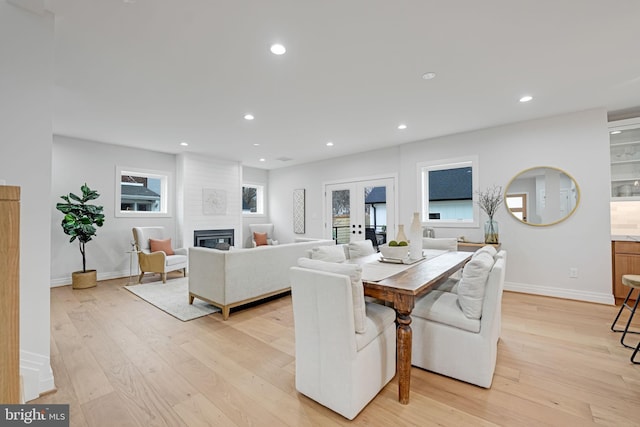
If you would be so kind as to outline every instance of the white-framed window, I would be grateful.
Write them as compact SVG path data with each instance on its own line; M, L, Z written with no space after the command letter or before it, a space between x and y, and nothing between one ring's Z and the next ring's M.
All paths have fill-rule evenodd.
M478 227L479 221L479 209L477 204L478 182L478 159L476 155L467 157L417 163L419 182L419 200L422 222L430 226L453 227Z
M169 194L168 189L171 176L170 172L150 170L128 167L116 166L115 207L114 211L116 217L169 217L171 213L169 210Z
M264 196L264 186L260 184L255 184L245 183L242 187L242 209L243 215L256 216L261 215L265 215Z

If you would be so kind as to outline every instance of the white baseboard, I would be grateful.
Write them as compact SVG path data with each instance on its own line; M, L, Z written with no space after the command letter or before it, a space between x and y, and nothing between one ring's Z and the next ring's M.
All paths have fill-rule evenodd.
M25 402L38 398L42 394L54 390L55 386L53 372L50 365L50 361L49 357L44 356L22 350L20 350L20 373L22 377L23 385L23 398Z
M97 272L97 280L105 280L117 278L129 277L129 270L124 271L106 272ZM64 277L50 280L50 287L56 287L69 285L73 282L71 276L67 276L69 277ZM133 277L137 277L137 274Z
M527 284L509 282L505 282L504 290L523 293L554 297L575 300L605 304L610 305L615 305L615 300L612 293L602 293L586 291L582 291L552 287Z

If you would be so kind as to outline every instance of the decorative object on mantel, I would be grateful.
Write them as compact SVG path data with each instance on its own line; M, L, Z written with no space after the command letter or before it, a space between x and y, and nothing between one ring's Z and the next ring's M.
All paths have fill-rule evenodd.
M75 289L81 289L95 287L97 283L97 277L96 270L86 270L86 259L85 244L90 241L96 234L96 226L100 227L104 224L103 206L92 205L86 203L96 199L100 196L98 192L90 189L86 183L81 186L82 198L72 193L60 197L67 203L57 203L55 208L65 214L61 223L64 233L71 236L69 241L72 242L77 239L82 257L82 271L77 271L72 273L72 287Z
M203 188L203 215L227 215L227 195L225 190L219 189Z
M485 243L492 244L497 244L499 241L499 236L498 223L493 218L498 208L503 203L502 187L495 185L487 189L478 193L478 206L486 213L489 218L484 225L484 233Z
M410 259L416 260L422 258L423 253L422 248L422 227L420 219L420 212L414 212L412 222L410 227L409 246L409 253Z
M294 233L299 234L305 234L305 189L294 189L293 192L293 229Z

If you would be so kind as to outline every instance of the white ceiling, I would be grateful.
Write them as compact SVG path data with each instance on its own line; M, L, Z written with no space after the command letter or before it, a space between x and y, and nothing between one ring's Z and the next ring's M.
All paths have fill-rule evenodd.
M244 165L270 169L502 124L597 107L615 111L640 107L640 0L393 0L44 0L55 16L54 134L173 153L185 151L241 161ZM269 45L281 41L288 50L282 57L270 54ZM420 78L427 70L438 73L433 81ZM517 100L526 93L535 99L524 105ZM256 116L250 123L242 118L248 111ZM396 129L401 122L409 127L404 131Z

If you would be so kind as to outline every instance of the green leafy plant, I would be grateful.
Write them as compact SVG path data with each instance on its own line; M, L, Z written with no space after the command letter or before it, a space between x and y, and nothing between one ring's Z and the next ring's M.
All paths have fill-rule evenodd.
M101 227L104 222L103 206L92 205L86 203L96 199L100 196L98 192L90 189L86 183L81 187L82 194L82 198L72 193L60 197L67 203L57 203L55 208L65 214L61 223L64 233L71 236L70 242L74 242L77 239L79 243L79 249L82 255L83 272L87 272L86 267L85 244L90 241L96 234L96 226Z

